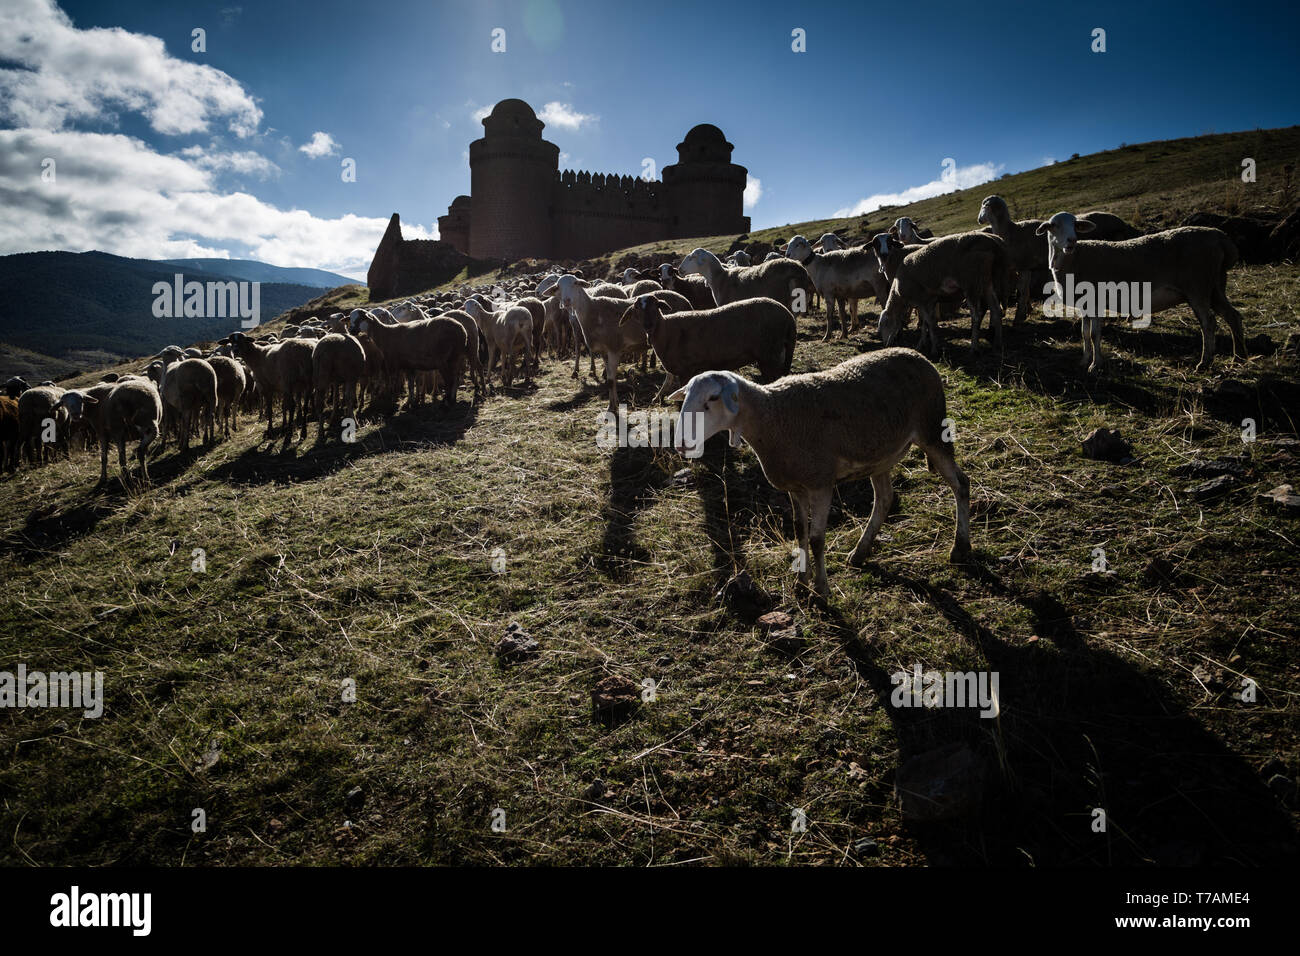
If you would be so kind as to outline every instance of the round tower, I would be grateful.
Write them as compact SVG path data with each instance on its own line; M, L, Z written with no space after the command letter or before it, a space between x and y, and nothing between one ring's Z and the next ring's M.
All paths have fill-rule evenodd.
M543 124L528 104L517 98L500 101L483 121L485 136L470 143L469 156L471 175L472 225L469 231L469 254L475 258L515 259L549 255L552 239L550 207L558 172L559 147L542 139Z
M679 162L664 168L662 173L672 217L672 237L679 238L749 232L749 218L743 215L743 195L747 179L747 168L731 163L733 146L717 126L702 124L692 128L677 147Z

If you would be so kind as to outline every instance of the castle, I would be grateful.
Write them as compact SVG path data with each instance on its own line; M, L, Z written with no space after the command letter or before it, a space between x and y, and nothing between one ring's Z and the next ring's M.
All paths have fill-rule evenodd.
M403 241L397 214L393 217L373 259L368 278L372 299L413 293L453 277L468 259L513 261L523 258L576 260L623 247L665 239L748 233L750 220L742 211L747 169L731 162L732 146L719 128L705 123L692 128L677 147L678 162L663 168L661 182L631 176L558 170L559 148L541 137L545 125L523 100L505 99L483 120L484 136L470 144L471 196L457 196L438 222L441 240Z

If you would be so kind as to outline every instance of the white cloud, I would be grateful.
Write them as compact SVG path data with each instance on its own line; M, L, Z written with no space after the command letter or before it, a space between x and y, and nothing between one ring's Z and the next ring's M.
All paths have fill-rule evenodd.
M759 201L762 195L761 179L752 175L747 175L746 185L743 192L743 208L748 209L752 209Z
M250 175L265 180L279 175L281 171L278 165L255 151L222 151L214 146L210 151L197 145L180 150L179 154L202 169L214 172L229 172L240 175Z
M1041 158L1040 166L1047 166L1056 164L1058 160L1054 157L1050 156L1045 156Z
M492 105L474 108L471 115L473 119L476 123L481 123L482 120L492 113L493 107Z
M973 187L992 180L1002 173L1005 164L983 163L965 167L954 167L935 180L894 193L875 194L860 200L851 206L841 208L832 213L832 219L863 215L883 207L903 205L951 192Z
M161 39L116 28L77 29L67 15L50 0L6 0L0 8L0 90L0 119L21 127L60 129L80 119L115 120L115 109L142 114L159 134L178 135L207 131L214 121L224 120L231 132L242 138L256 133L263 111L237 81L217 68L170 57Z
M139 258L227 257L233 244L244 248L235 254L277 265L319 267L363 280L371 257L387 225L387 218L349 215L325 220L303 210L281 210L245 192L222 193L215 188L216 173L245 164L260 168L243 153L212 153L192 148L175 155L162 155L140 140L119 134L22 129L0 131L0 204L12 213L0 219L0 254L38 250L100 251ZM41 182L41 161L47 157L55 159L56 182ZM427 229L404 222L405 238L434 238Z
M598 121L599 117L592 114L586 114L576 111L570 104L553 101L545 104L542 110L536 115L546 124L572 130L579 130L583 125L592 124Z
M330 134L322 131L316 131L310 141L300 146L298 150L313 159L319 158L336 153L339 149L339 145Z

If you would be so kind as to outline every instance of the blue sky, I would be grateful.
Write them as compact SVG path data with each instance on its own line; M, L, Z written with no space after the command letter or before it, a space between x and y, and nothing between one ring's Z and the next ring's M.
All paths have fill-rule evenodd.
M748 211L756 228L857 211L894 197L915 197L1124 143L1300 122L1300 87L1294 62L1300 12L1293 4L1151 3L817 3L609 3L560 0L509 2L71 2L0 0L0 204L0 253L49 248L96 249L135 256L235 255L362 276L389 214L399 211L408 236L431 235L451 198L470 189L466 145L483 131L475 116L503 97L522 97L541 113L567 167L638 175L647 156L663 168L687 129L703 121L721 126L752 176ZM191 51L191 30L206 29L206 53ZM340 161L356 159L356 182L341 181ZM491 53L492 30L505 29L506 52ZM1096 27L1106 29L1106 53L1090 51ZM806 53L791 51L794 28L806 31ZM56 160L56 182L40 179L41 163ZM957 174L945 182L940 163L951 156Z

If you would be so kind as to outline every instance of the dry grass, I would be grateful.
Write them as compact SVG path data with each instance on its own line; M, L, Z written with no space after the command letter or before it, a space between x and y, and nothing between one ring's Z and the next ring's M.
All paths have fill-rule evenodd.
M1297 476L1295 449L1273 441L1295 413L1295 368L1276 353L1204 378L1188 371L1195 340L1192 317L1175 312L1145 332L1108 332L1113 374L1100 384L1079 376L1072 330L1041 319L1008 337L1007 362L969 358L961 330L951 329L945 363L960 457L973 481L975 562L948 566L952 496L912 457L874 564L855 574L843 562L871 505L867 482L841 485L829 534L832 603L809 607L792 589L789 506L765 482L751 451L711 447L686 484L672 480L685 463L653 448L602 452L593 441L603 391L573 382L564 363L546 363L538 384L447 413L423 411L366 423L358 444L267 451L249 422L232 442L155 463L156 488L141 494L91 491L98 463L86 454L6 480L0 502L6 659L34 668L103 670L108 706L100 721L48 709L3 713L0 820L7 863L811 863L1264 861L1294 848L1293 822L1257 773L1274 756L1296 771L1295 525L1257 505L1254 494ZM995 770L983 814L966 824L938 830L903 824L890 791L899 759L956 738L970 742ZM889 675L918 663L941 670L992 669L1000 672L1004 710L996 722L955 711L902 711L889 706ZM800 619L802 651L766 649L756 630L712 595L741 566ZM1297 332L1294 267L1238 271L1231 281L1252 335ZM1172 470L1189 459L1248 453L1249 477L1221 502L1197 505ZM588 692L606 674L657 681L657 699L611 730L591 720ZM1077 442L1100 423L1120 428L1143 457L1128 468L1084 460ZM821 345L817 317L802 322L796 370L828 366L870 345L865 338ZM515 620L542 642L536 661L502 669L491 647ZM1242 445L1229 374L1262 398L1260 442ZM1089 571L1094 547L1105 547L1116 574L1100 579ZM1258 704L1232 700L1241 675L1258 681ZM1100 804L1111 814L1108 835L1092 834L1089 812ZM630 391L643 408L658 383L652 375ZM807 811L808 832L790 832L794 807ZM206 810L208 832L190 832L191 811ZM206 549L207 573L190 571L194 547ZM877 840L879 857L853 850L864 836ZM506 550L506 573L491 572L493 549ZM346 678L357 682L356 704L340 699ZM506 810L506 832L489 827L496 807Z

